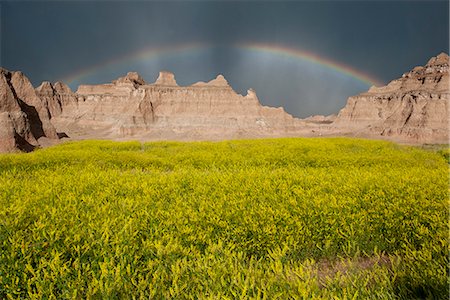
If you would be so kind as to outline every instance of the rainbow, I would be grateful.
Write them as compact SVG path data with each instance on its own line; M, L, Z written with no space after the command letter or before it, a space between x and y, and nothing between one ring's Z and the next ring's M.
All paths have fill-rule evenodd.
M205 51L210 48L200 43L190 43L174 47L155 47L153 46L145 48L135 52L130 53L124 56L117 57L103 61L88 68L81 69L64 77L62 80L68 84L75 82L81 83L83 79L89 76L94 75L101 70L110 67L121 65L125 65L140 61L141 60L146 60L157 59L174 56L185 54L195 53L201 51Z
M196 54L210 50L214 48L213 46L200 43L189 43L189 44L167 47L149 47L142 50L101 62L91 67L80 70L63 78L63 81L69 84L75 82L82 83L83 79L96 73L105 68L129 64L141 61L148 60L174 57L179 55ZM313 53L298 49L295 49L277 45L261 44L251 43L249 44L239 44L230 46L230 49L268 54L277 56L288 57L295 60L305 61L328 68L362 82L370 86L383 86L382 82L374 77L367 74L352 67L320 56Z
M373 85L380 86L384 85L381 81L372 76L371 76L352 67L343 64L317 55L313 53L297 49L293 49L285 47L272 45L258 44L245 44L239 46L239 48L253 52L271 54L279 56L283 56L306 61L329 68L363 82L369 85Z

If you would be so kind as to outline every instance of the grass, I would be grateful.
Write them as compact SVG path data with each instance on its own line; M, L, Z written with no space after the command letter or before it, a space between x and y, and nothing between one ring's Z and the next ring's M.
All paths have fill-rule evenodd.
M154 143L90 141L68 143L27 154L0 154L0 298L63 299L135 298L168 299L407 299L415 298L448 299L448 231L448 150L428 151L387 142L337 138L324 139L279 139L191 143L159 142Z

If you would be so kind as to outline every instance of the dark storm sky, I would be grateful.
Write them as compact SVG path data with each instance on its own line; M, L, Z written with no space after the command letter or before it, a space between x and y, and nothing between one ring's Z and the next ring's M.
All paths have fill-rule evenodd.
M138 70L148 82L154 81L160 69L168 69L174 72L180 86L199 81L208 81L220 73L224 75L236 91L245 94L248 88L254 88L263 104L274 106L283 106L292 114L303 117L314 114L328 114L336 112L345 104L347 97L368 90L368 84L324 66L275 53L251 52L237 46L244 44L259 44L308 52L364 73L385 83L397 77L417 65L424 65L430 57L449 50L449 1L160 1L0 1L1 17L1 66L11 70L22 70L36 86L43 80L55 81L65 80L93 66L100 67L76 82L67 82L74 90L79 83L106 83L129 71ZM121 59L144 49L161 48L175 50L191 43L199 43L209 47L195 53L164 56L119 63Z

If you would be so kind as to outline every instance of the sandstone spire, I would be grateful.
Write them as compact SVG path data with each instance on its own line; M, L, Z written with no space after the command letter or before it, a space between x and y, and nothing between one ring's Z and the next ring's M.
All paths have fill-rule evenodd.
M118 78L117 80L113 81L113 84L130 84L130 83L136 86L143 85L145 84L145 82L143 78L136 72L128 72L126 76Z
M155 85L172 86L178 86L173 73L166 71L161 71L159 74L159 76L156 81L155 84Z
M226 79L225 79L223 75L219 74L216 78L208 82L207 84L211 86L224 87L229 87L229 85Z

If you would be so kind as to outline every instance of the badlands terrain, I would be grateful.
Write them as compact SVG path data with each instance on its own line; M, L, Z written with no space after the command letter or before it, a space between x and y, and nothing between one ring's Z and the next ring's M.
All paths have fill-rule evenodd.
M276 108L261 105L255 91L250 89L245 96L236 93L221 74L209 82L199 82L189 86L178 86L174 74L161 71L156 82L149 84L138 74L133 71L109 84L93 85L80 85L75 93L65 83L44 82L35 89L23 72L0 69L0 151L5 152L19 150L28 152L37 147L55 144L60 138L84 139L139 140L143 141L160 140L215 140L272 137L348 136L379 139L386 139L409 144L448 143L449 133L448 125L449 81L449 56L444 53L430 59L426 65L417 67L383 87L372 87L366 92L349 98L347 104L336 116L315 116L304 119L298 119L285 112L282 107Z

